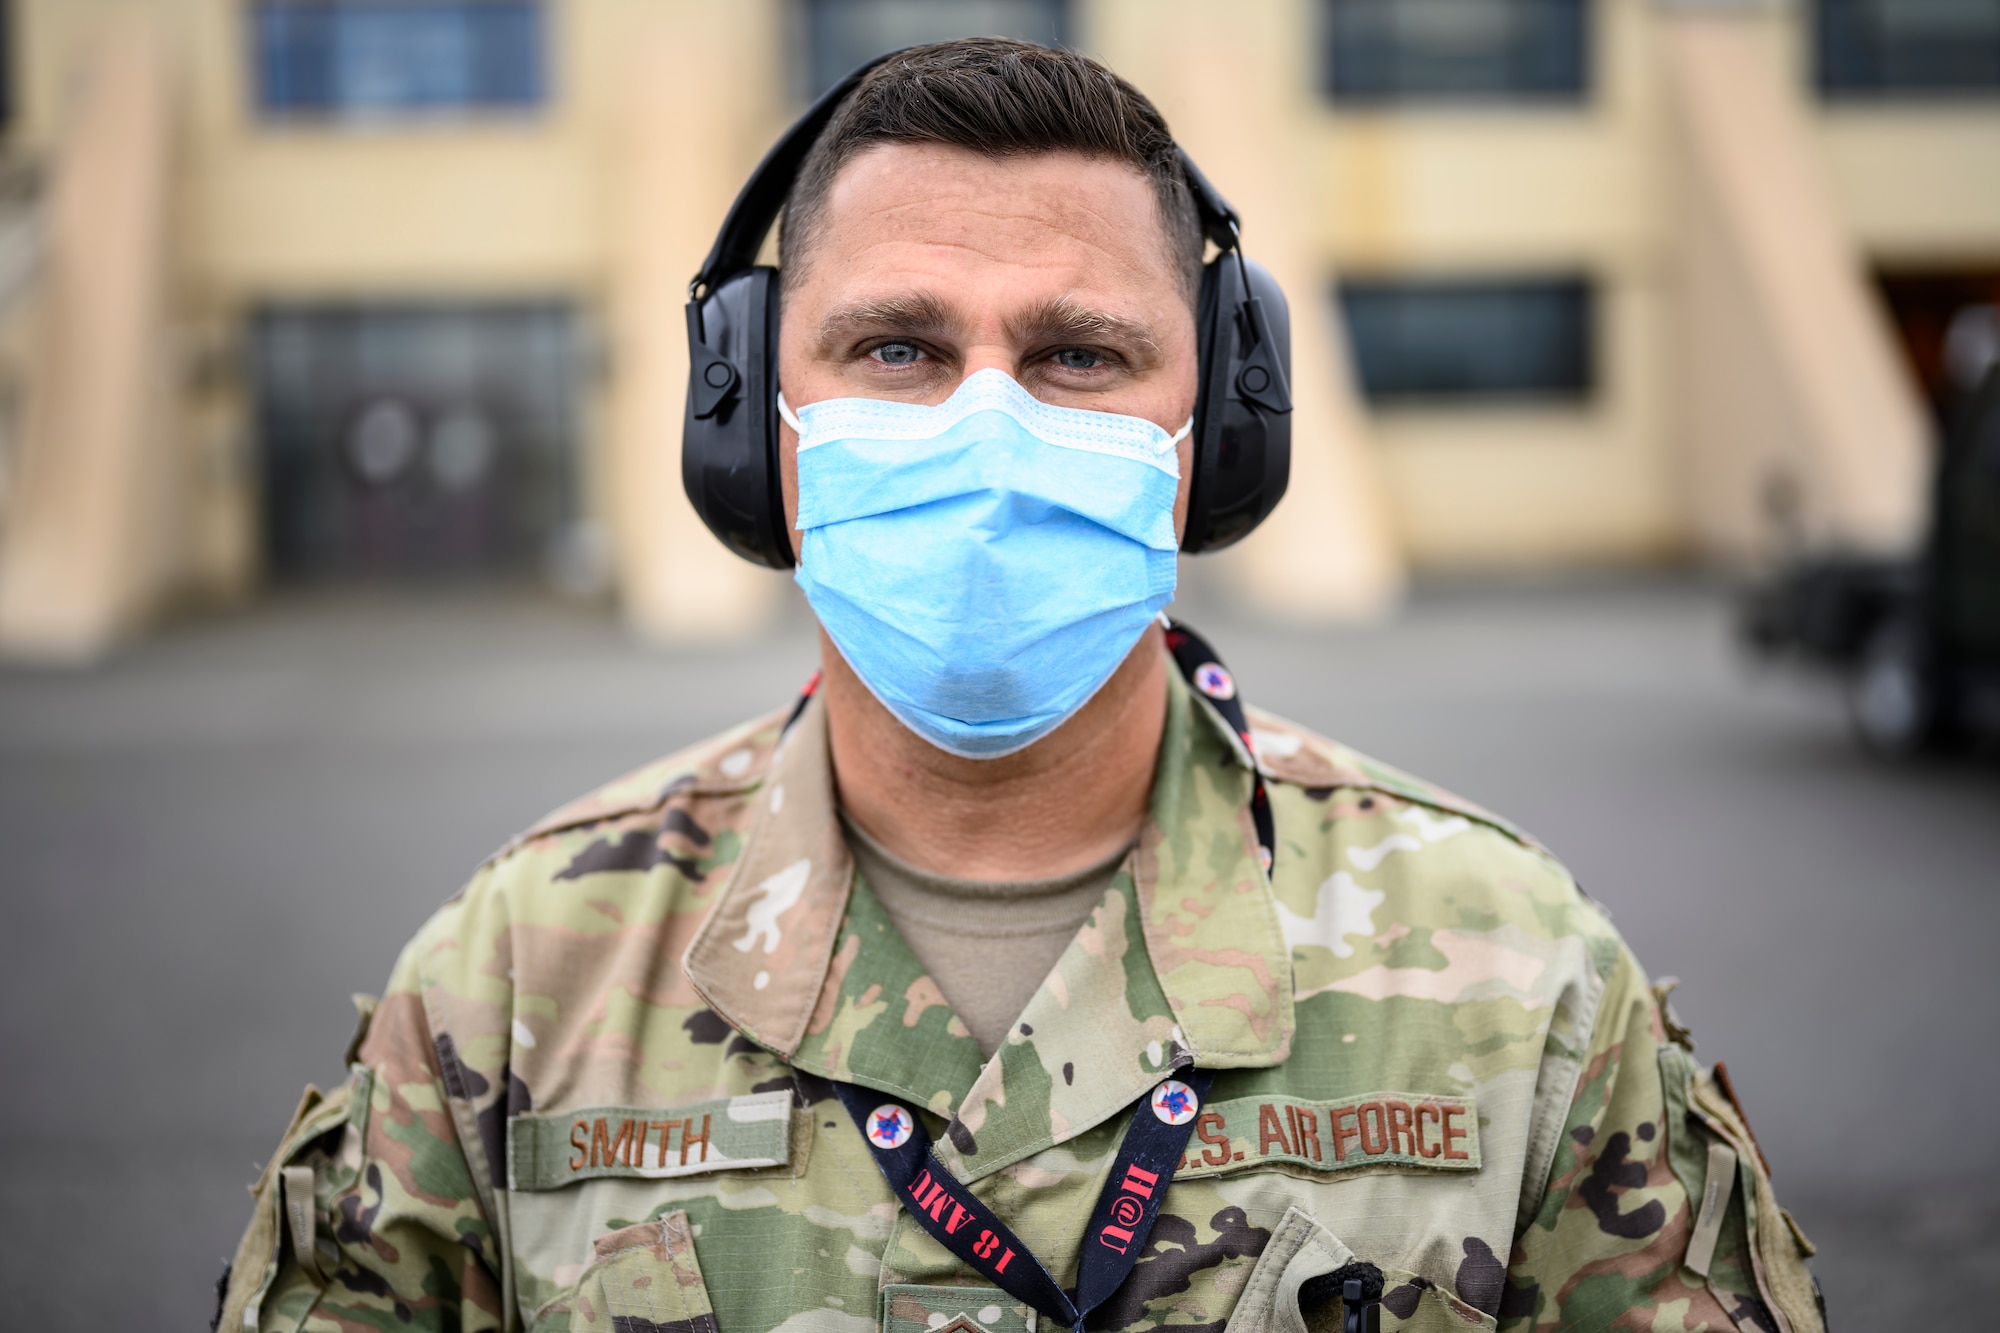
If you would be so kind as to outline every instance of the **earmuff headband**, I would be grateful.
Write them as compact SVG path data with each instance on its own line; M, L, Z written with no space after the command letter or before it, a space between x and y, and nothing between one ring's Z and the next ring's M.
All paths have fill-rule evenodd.
M728 279L753 267L764 240L780 214L806 157L844 100L870 72L911 48L902 48L860 66L816 100L764 156L732 204L710 252L690 286L690 298L702 297Z
M761 160L731 206L709 254L689 287L690 298L701 297L725 280L752 267L766 237L781 213L806 158L844 100L873 70L913 47L886 54L857 68L813 103ZM1240 244L1240 219L1236 211L1204 175L1183 148L1176 146L1176 156L1197 208L1203 235L1221 251L1237 250Z
M781 486L776 379L779 271L757 265L757 257L816 142L856 87L899 50L863 65L817 99L765 155L733 203L691 288L686 310L691 368L681 456L683 485L699 517L724 544L749 561L781 570L794 564ZM1227 547L1256 527L1284 494L1290 459L1289 320L1284 295L1268 272L1244 256L1236 211L1177 144L1175 154L1194 201L1201 233L1218 251L1204 266L1197 318L1200 387L1192 429L1194 444L1183 549L1194 553Z

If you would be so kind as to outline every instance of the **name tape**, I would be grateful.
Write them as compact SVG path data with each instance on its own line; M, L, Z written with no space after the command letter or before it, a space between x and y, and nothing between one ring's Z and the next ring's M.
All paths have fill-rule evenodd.
M577 1108L512 1117L508 1124L509 1188L518 1191L552 1190L585 1180L612 1177L663 1179L709 1172L774 1167L788 1163L791 1092L781 1091L711 1100L673 1108L610 1106Z
M1237 1099L1210 1103L1195 1120L1195 1130L1175 1174L1178 1178L1197 1177L1284 1163L1324 1172L1388 1165L1439 1171L1477 1171L1481 1165L1477 1110L1471 1099L1384 1090L1335 1101L1308 1101L1282 1097Z

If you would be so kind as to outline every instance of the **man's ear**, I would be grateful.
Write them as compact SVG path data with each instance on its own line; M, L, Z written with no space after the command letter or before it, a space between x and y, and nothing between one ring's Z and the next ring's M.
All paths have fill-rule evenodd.
M802 553L802 535L797 528L798 498L797 466L798 436L795 430L781 419L778 424L778 449L781 492L787 539L790 543L795 564Z
M1188 506L1192 488L1194 452L1193 438L1191 434L1176 445L1180 477L1174 503L1173 519L1176 542L1180 542L1185 536Z

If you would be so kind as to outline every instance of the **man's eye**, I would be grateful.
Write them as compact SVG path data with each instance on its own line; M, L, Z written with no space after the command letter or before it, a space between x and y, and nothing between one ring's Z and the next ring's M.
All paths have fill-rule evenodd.
M1103 358L1096 353L1086 348L1064 348L1054 353L1053 360L1063 368L1076 371L1086 371L1094 369L1103 364Z
M922 356L921 350L912 344L901 342L890 342L877 347L871 354L878 360L886 364L898 366L912 364Z

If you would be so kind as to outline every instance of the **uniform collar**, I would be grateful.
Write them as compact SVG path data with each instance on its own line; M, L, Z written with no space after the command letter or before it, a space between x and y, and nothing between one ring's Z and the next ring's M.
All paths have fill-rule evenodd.
M683 972L713 1010L750 1038L786 1057L798 1048L829 974L835 939L848 899L853 863L839 826L822 699L815 692L773 749L760 785L749 797L756 804L740 853L716 905L683 956Z
M1168 710L1146 828L1113 887L1063 955L993 1059L986 1062L865 889L855 893L853 866L838 824L822 701L811 699L774 753L732 878L682 960L686 976L711 1007L742 1032L810 1073L881 1089L954 1120L938 1154L965 1179L977 1178L1092 1128L1124 1109L1175 1067L1242 1068L1275 1066L1288 1055L1294 1022L1289 958L1247 810L1251 779L1241 744L1214 710L1170 671Z

